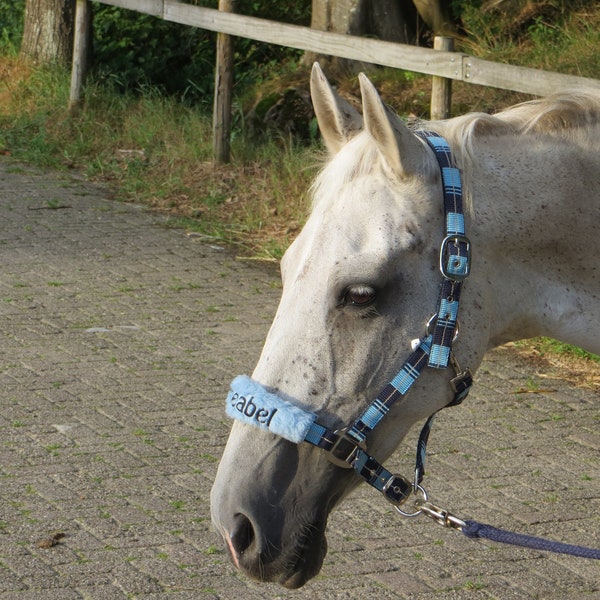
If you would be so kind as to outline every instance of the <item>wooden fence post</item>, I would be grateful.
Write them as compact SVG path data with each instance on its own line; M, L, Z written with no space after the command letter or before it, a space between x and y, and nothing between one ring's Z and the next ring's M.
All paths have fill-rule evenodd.
M447 78L436 76L432 76L432 89L430 115L432 120L446 119L450 117L451 109L451 102L452 80ZM434 49L451 52L454 52L454 38L443 36L435 36L434 41Z
M215 73L215 83L213 117L213 153L215 161L221 163L228 163L230 158L231 113L232 101L233 73L233 37L227 34L217 33L217 53ZM235 0L219 0L219 11L234 12L235 6Z
M79 106L82 94L82 88L88 65L88 59L90 48L90 29L91 10L89 0L76 0L75 15L73 53L70 90L69 105L69 110L73 111Z

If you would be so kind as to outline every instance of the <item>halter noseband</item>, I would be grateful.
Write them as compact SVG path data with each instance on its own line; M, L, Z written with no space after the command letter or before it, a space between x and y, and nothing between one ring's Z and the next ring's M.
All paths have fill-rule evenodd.
M372 486L381 492L401 512L399 508L413 492L419 490L426 495L420 484L423 478L426 446L435 413L429 417L419 436L414 479L412 483L401 475L392 474L367 452L366 436L376 427L398 399L406 394L426 366L443 369L450 365L456 373L450 383L455 396L447 406L457 405L466 397L473 382L470 369L461 370L452 351L452 344L458 333L458 310L462 282L469 275L471 260L470 242L465 234L465 222L462 203L462 187L460 174L446 140L435 132L417 131L417 135L434 151L442 175L445 217L445 236L440 247L440 268L442 281L437 311L428 323L425 336L412 342L413 350L395 377L384 387L376 398L354 423L345 428L334 431L316 421L318 416L295 405L270 392L260 384L246 376L234 378L227 400L226 411L229 416L244 423L253 425L285 438L294 443L307 442L327 452L328 460L341 468L352 468Z

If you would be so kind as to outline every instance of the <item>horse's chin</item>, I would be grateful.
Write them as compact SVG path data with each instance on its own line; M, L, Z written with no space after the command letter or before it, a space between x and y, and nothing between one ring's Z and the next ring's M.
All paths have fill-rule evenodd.
M313 544L304 547L301 553L296 553L293 567L283 576L279 579L279 583L283 586L289 589L296 589L301 587L308 581L317 575L320 571L327 552L327 541L325 535L321 535L319 538L314 540Z

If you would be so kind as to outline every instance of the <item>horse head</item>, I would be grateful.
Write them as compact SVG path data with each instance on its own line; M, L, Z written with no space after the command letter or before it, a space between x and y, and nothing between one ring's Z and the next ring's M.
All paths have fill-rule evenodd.
M312 413L331 430L341 429L356 418L397 371L411 349L411 340L422 338L440 296L439 254L445 230L440 169L432 151L383 103L370 81L361 74L362 116L331 88L317 64L311 75L311 92L318 123L331 158L313 185L314 206L305 226L281 262L283 286L281 301L252 378L271 392ZM319 572L326 550L325 528L330 511L361 481L354 471L334 464L324 452L307 444L296 444L241 422L234 422L211 494L213 521L226 542L235 566L255 579L278 582L290 588L299 587ZM443 369L429 369L365 439L370 454L382 460L391 455L412 425L453 401L449 372ZM459 360L476 368L487 346L483 317L466 308L470 334L461 336L456 351Z

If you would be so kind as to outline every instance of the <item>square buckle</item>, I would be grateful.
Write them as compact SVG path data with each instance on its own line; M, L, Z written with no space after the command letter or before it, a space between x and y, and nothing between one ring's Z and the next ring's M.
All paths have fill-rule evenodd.
M400 506L406 501L413 491L413 484L404 477L400 475L392 475L384 485L382 490L386 499L395 506Z
M442 274L446 279L456 282L460 282L467 278L470 272L471 266L471 245L470 241L465 235L457 234L453 234L445 237L441 245L439 259L439 267ZM457 273L449 270L448 259L449 256L459 259L460 258L466 259L465 263L462 267L462 272ZM452 243L457 247L459 243L465 245L466 255L449 255L448 246Z
M357 451L361 449L366 451L366 442L358 442L347 434L351 427L347 427L336 431L333 433L338 436L332 447L327 453L328 460L335 465L345 469L352 468L357 456Z

